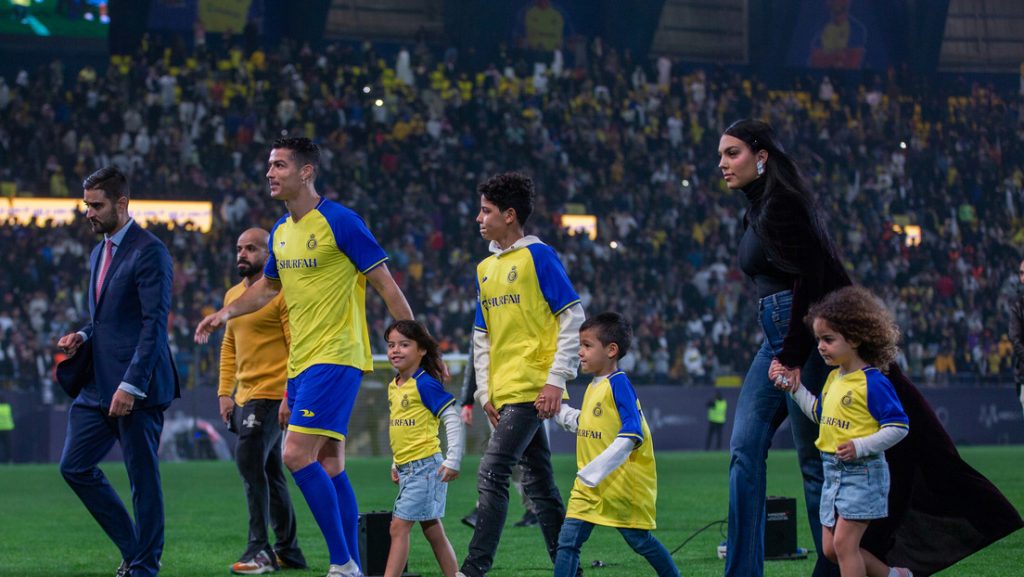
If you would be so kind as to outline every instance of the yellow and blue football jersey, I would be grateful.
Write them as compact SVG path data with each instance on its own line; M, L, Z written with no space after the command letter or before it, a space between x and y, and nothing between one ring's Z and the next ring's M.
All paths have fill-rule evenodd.
M389 438L395 464L399 465L431 456L440 451L439 430L441 412L456 402L454 396L446 391L440 382L421 369L399 387L395 377L388 386L389 422Z
M387 261L387 255L370 232L362 218L348 208L326 199L321 199L316 208L296 222L287 214L274 225L269 242L269 257L263 274L282 283L290 320L292 339L288 370L288 378L294 378L311 365L324 364L346 365L368 372L373 369L365 309L366 273Z
M853 439L868 436L885 427L891 426L909 428L909 420L891 383L880 370L873 366L841 376L838 369L832 371L827 378L820 397L815 400L814 413L819 424L819 436L816 442L817 448L824 452L835 453L838 446Z
M625 373L620 371L591 383L586 390L577 426L577 468L582 468L601 454L619 436L639 442L625 462L593 488L583 485L579 479L575 479L567 509L567 517L579 519L602 526L650 530L656 527L657 473L651 434L634 389Z
M477 280L479 295L474 329L487 333L490 341L489 387L488 392L491 403L497 409L508 403L533 402L545 384L555 356L559 331L558 315L580 300L554 250L544 243L538 241L489 256L477 266Z

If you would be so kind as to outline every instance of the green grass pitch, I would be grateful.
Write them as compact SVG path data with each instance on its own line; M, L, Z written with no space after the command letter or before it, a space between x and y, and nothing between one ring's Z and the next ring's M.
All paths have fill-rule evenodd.
M61 478L55 465L0 465L0 577L37 577L63 575L78 577L110 577L121 560L117 551ZM167 522L162 577L228 576L228 567L244 549L247 525L241 481L232 462L194 462L163 464ZM658 537L671 551L698 529L727 515L727 453L659 453ZM507 525L491 576L504 577L551 575L551 568L538 529L511 527L523 512L518 500L513 497ZM583 549L582 560L587 576L628 577L654 574L643 560L630 550L615 530L598 527ZM964 458L991 479L1020 510L1024 510L1024 478L1019 469L1024 460L1024 446L963 448ZM1007 577L1020 575L1024 552L1024 534L1022 530L940 574L944 577ZM390 509L396 490L389 480L388 458L352 458L347 466L363 511ZM463 464L465 475L451 484L445 526L460 561L466 552L471 531L458 521L475 502L475 473L479 458L470 455ZM684 577L721 576L724 562L715 557L715 548L722 539L718 526L702 533L673 555ZM328 565L325 545L300 494L293 486L301 543L312 569L284 572L287 577L323 576ZM799 472L792 451L771 452L769 463L769 494L798 497L800 490ZM418 531L413 534L409 571L428 577L441 575L424 538ZM771 577L810 575L813 553L810 561L768 561L765 574ZM575 471L572 457L559 454L554 460L557 477L565 499ZM127 481L122 463L108 463L103 467L120 493L127 497ZM798 523L798 545L813 549L804 523ZM590 568L595 559L607 566Z

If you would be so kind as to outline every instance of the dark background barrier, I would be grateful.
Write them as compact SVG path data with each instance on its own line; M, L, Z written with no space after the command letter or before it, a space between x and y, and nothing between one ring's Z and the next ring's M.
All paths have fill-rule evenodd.
M989 387L983 388L952 387L921 389L957 445L1024 444L1024 416L1013 387ZM658 450L703 450L708 429L707 404L718 390L728 402L728 418L723 431L722 449L727 451L739 389L666 386L639 386L637 391ZM235 437L219 422L215 389L204 388L187 392L167 413L161 455L164 460L228 457ZM36 394L7 392L6 397L12 405L16 427L11 436L15 462L55 462L59 460L66 426L67 405L44 405L35 400ZM370 379L363 385L351 425L348 449L350 455L389 455L386 394L381 383ZM483 413L477 408L474 426L468 429L469 452L480 453L486 442L487 429ZM574 451L574 437L551 424L549 428L554 452ZM774 448L792 448L792 439L787 421L782 425L773 442ZM583 398L584 386L572 385L570 389L571 405L578 407ZM119 458L116 447L109 458Z

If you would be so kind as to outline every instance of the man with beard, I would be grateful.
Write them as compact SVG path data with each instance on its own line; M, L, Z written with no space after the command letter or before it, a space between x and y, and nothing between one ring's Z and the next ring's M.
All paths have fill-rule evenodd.
M297 544L295 517L283 469L282 454L282 429L286 427L290 412L283 400L286 388L288 355L291 338L283 292L255 313L230 320L227 324L221 350L219 387L218 391L220 416L232 431L237 432L236 462L243 481L249 514L249 534L247 550L231 568L233 574L252 575L273 572L282 565L293 568L306 568L306 562ZM240 235L236 244L237 268L243 280L228 291L224 299L224 307L237 299L253 283L261 279L268 254L269 232L260 228L251 228ZM276 534L276 545L270 546L267 529L268 521Z
M120 577L156 577L164 544L164 514L158 455L158 447L166 410L174 398L180 397L179 380L167 339L167 320L171 301L172 265L168 250L157 237L141 228L128 214L129 190L126 176L113 166L98 170L83 181L86 217L93 231L104 235L105 240L92 251L88 298L91 321L80 330L61 337L57 344L74 360L70 375L57 368L60 382L81 384L69 411L66 439L59 469L65 479L118 548L123 560L116 574ZM116 442L120 443L132 491L134 519L97 465Z
M319 171L320 148L306 137L276 139L270 152L267 175L271 198L283 201L289 213L278 220L270 234L271 242L263 277L229 305L203 319L194 332L196 343L208 343L209 335L231 319L258 311L283 291L288 308L292 339L289 355L287 403L292 410L282 456L325 538L330 559L328 577L360 577L358 546L358 502L345 469L345 444L354 404L364 373L373 371L365 303L368 284L376 290L395 321L414 318L405 296L386 267L388 257L358 213L320 195L314 185Z

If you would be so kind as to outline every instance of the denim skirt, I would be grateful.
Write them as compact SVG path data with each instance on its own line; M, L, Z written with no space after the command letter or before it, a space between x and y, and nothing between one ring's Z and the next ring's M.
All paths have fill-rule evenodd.
M890 487L890 478L888 466L883 455L874 455L846 462L839 459L835 454L822 452L824 480L819 513L821 525L834 528L838 516L848 520L869 520L887 517L888 496Z
M444 517L447 490L448 484L443 482L438 471L443 461L440 452L432 456L402 464L397 466L399 481L399 492L394 505L394 516L407 521L425 521Z

